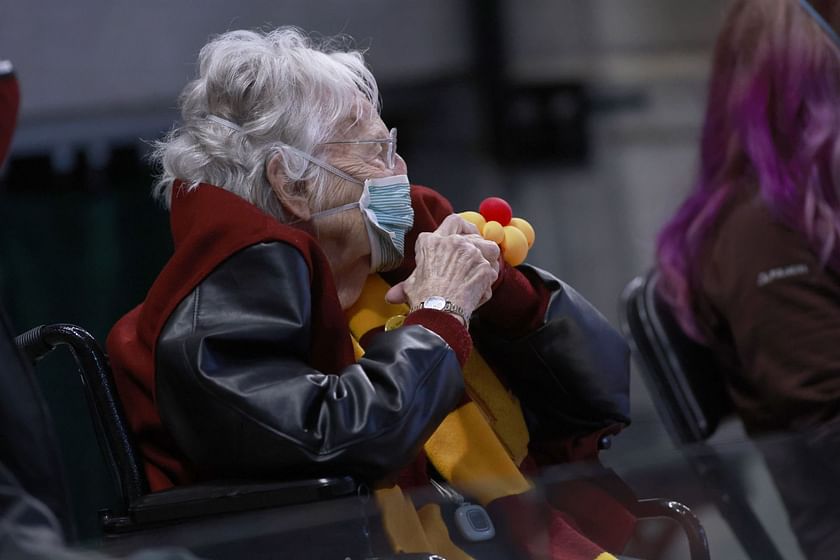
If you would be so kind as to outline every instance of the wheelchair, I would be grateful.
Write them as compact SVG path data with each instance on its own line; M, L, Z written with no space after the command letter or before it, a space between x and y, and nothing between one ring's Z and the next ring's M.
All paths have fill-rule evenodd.
M37 394L31 366L60 346L70 350L78 369L103 458L119 492L117 504L99 512L102 536L97 549L117 555L148 547L171 546L185 547L202 558L278 558L313 557L362 559L387 558L392 554L382 533L376 529L382 524L374 503L352 477L329 477L284 481L237 480L202 483L150 493L144 471L112 380L107 358L92 335L79 326L68 324L41 325L12 339L7 322L0 320L0 381L6 388L24 385L33 389L25 400L6 392L0 406L19 416L14 423L31 427L26 439L35 443L32 450L17 450L23 465L36 465L23 486L51 507L70 536L74 528L67 488L45 405ZM633 497L625 503L638 519L666 517L678 523L686 535L692 560L709 559L708 545L702 526L688 508L674 501L661 499L637 500ZM398 556L405 560L441 557L426 553ZM492 558L510 558L500 549L487 555ZM9 407L9 401L17 401L17 407Z

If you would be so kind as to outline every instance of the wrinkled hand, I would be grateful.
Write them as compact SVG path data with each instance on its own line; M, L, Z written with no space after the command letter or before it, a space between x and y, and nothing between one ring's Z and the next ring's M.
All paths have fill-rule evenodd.
M500 250L486 243L487 240L482 236L475 225L463 219L460 215L453 214L446 217L434 233L442 235L464 235L479 248L485 258L494 270L498 273L500 264L501 256Z
M385 296L389 303L407 303L412 307L432 296L441 296L464 309L467 317L492 296L492 286L498 275L499 267L499 246L483 238L474 226L456 215L449 215L433 233L421 233L415 246L416 267L412 274L403 282L392 287Z

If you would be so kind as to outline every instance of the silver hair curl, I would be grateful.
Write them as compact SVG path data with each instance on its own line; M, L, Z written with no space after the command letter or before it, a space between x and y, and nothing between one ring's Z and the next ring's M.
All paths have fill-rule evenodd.
M265 167L274 154L281 154L285 173L291 181L309 183L307 193L314 208L320 208L327 182L324 171L283 147L290 146L311 154L334 134L339 124L348 119L360 120L369 115L365 111L379 111L379 93L375 79L365 64L362 52L346 49L347 39L342 37L314 40L295 27L283 27L270 31L231 31L215 37L201 49L198 61L198 77L186 85L179 98L181 121L162 140L155 142L151 159L160 169L152 194L169 209L174 181L180 178L191 190L203 181L229 190L279 219L284 220L282 209L267 180ZM222 124L219 120L234 122L241 130ZM206 115L214 115L220 119L209 119Z

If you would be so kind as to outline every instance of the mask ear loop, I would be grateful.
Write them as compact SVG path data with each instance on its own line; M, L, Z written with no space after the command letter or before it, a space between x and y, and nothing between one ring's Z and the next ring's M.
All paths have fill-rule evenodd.
M353 209L360 208L360 202L354 202L352 203L344 204L344 205L333 208L318 212L312 215L310 219L321 218L327 217L344 211Z
M304 152L286 144L280 144L281 147L290 151L303 158L313 164L341 178L357 185L364 186L364 183L335 167ZM213 114L206 114L205 119L237 132L243 133L245 129L233 122ZM360 203L356 202L347 204L320 212L312 216L320 218L325 217L351 209L360 207ZM300 223L303 220L298 220L290 224Z
M289 145L280 143L279 146L292 152L313 164L343 179L363 187L364 183L326 162L314 157L309 154ZM244 128L233 122L213 114L205 114L205 119L237 132L244 133Z
M315 165L347 181L364 187L364 183L328 163L286 144L280 144L281 148L286 149ZM323 218L348 210L361 207L359 202L353 202L337 207L319 212L312 215L310 219ZM288 224L291 225L303 222L303 220L297 220Z
M808 0L800 0L800 4L805 11L809 13L809 14L830 38L834 43L836 47L840 48L840 36L834 29L816 9Z
M355 203L350 203L337 207L315 213L310 216L309 220L296 220L287 224L288 225L293 225L307 221L324 218L335 214L361 207L359 202L353 202Z

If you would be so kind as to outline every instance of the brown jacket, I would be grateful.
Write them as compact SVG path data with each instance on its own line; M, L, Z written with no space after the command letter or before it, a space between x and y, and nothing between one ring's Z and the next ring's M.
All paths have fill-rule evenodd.
M722 214L706 249L698 305L702 324L709 329L713 346L727 363L730 394L750 433L808 428L837 418L840 411L840 277L822 265L801 234L790 230L774 219L757 194L732 202Z

